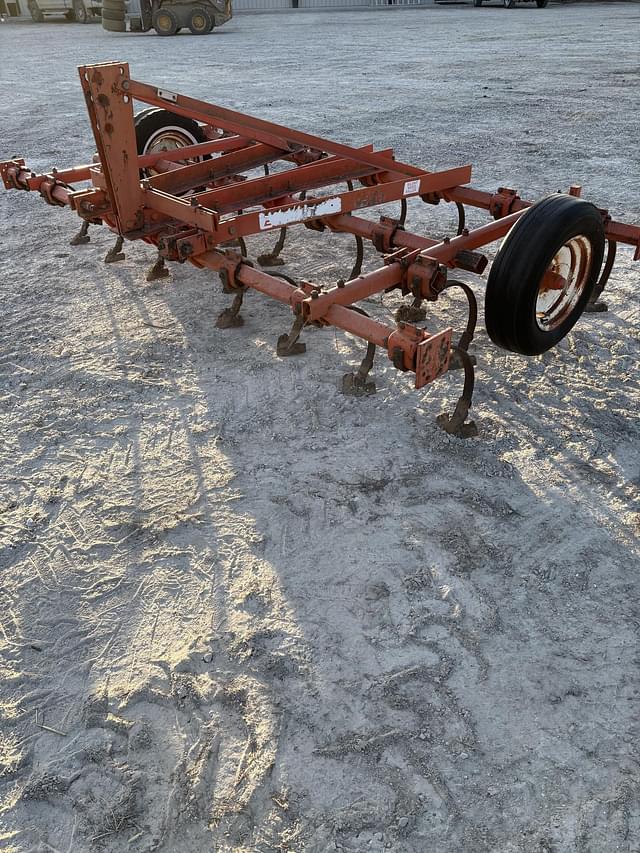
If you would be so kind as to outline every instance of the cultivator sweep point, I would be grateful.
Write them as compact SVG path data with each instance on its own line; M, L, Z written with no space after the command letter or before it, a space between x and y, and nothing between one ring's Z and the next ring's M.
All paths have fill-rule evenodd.
M124 240L140 239L158 248L158 258L146 275L149 282L167 276L166 260L218 271L224 292L233 296L232 304L216 318L218 329L238 328L244 322L240 312L246 290L254 289L289 306L293 314L292 328L277 340L276 351L281 358L303 354L307 346L299 338L307 325L333 326L366 340L368 350L358 370L343 376L343 393L361 396L376 391L370 376L376 348L384 349L396 369L414 374L418 389L455 367L464 371L464 389L452 415L440 415L438 424L449 433L464 437L478 434L474 423L467 420L472 402L475 359L468 351L477 323L477 301L469 284L447 277L455 269L481 275L489 262L479 249L506 237L489 272L485 301L485 321L491 340L510 351L534 356L551 348L568 333L584 310L607 310L600 299L614 264L618 242L633 246L640 261L640 227L615 221L605 211L581 199L577 185L532 204L507 187L492 194L470 187L471 166L432 172L395 160L394 151L344 145L133 80L126 62L81 66L79 73L97 148L92 164L35 175L20 158L0 163L0 173L6 189L37 190L49 205L71 207L84 222L72 245L89 242L88 225L105 225L118 236L104 262L122 261ZM328 288L257 268L249 259L245 237L277 231L274 249L256 258L260 268L280 267L287 231L298 224L314 230L354 235L357 257L348 278ZM414 234L406 228L408 198L418 198L429 204L454 203L459 217L456 237L440 239ZM433 332L418 325L426 320L425 302L436 301L453 287L462 289L469 303L468 323L457 343L450 328ZM407 298L392 326L371 318L358 302L393 289ZM391 202L400 202L399 219L383 216L375 221L356 214ZM465 206L487 209L493 220L473 230L466 227ZM383 259L380 268L362 274L364 240L370 241ZM135 116L134 100L148 107Z

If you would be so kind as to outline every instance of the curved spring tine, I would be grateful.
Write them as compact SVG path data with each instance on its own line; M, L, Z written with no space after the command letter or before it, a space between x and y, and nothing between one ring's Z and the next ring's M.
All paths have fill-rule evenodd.
M458 214L458 221L457 236L461 235L465 227L466 221L466 217L464 205L459 202L455 202Z
M455 346L451 350L460 360L464 369L464 385L462 394L458 400L452 415L442 414L436 419L439 426L448 433L463 438L474 437L478 435L478 430L474 421L465 422L472 402L475 380L475 373L472 361L465 349Z
M342 389L343 393L347 395L356 396L371 395L375 393L376 387L374 381L368 381L368 375L373 366L376 350L376 345L368 341L366 353L357 371L353 373L348 373L343 376ZM365 310L355 306L351 305L346 307L366 317L370 316Z
M224 329L241 327L244 323L244 319L240 314L240 310L242 306L244 297L244 289L236 292L233 300L231 306L223 310L218 316L215 324L217 328Z
M109 250L104 259L104 263L114 263L125 259L125 254L121 251L123 246L123 236L118 235L114 246Z
M284 264L284 262L279 256L284 246L286 237L286 228L282 227L280 230L278 239L273 249L269 252L264 253L257 258L258 263L262 266L276 266ZM264 164L264 175L269 177L270 173L268 164ZM245 250L242 255L246 255Z
M478 313L477 302L474 292L468 284L458 280L451 280L446 283L445 290L455 286L461 288L466 295L469 307L469 316L465 330L462 334L456 348L467 351L470 343L473 339L476 326Z
M407 201L403 198L401 201L401 210L399 220L399 227L404 228L406 220L407 212Z
M88 220L84 220L82 224L79 232L70 240L69 244L73 246L82 245L90 242L90 237L88 233L89 226L90 224Z
M358 370L358 372L363 382L372 368L376 350L376 345L371 342L368 342L366 354ZM364 309L351 305L348 308L366 317L370 316Z
M347 280L351 280L359 276L361 272L364 254L364 243L362 238L358 235L354 235L356 243L356 259ZM346 180L347 187L350 192L354 190L354 186L351 180Z
M421 307L423 300L419 297L415 297L411 305L403 304L396 310L395 315L396 323L402 322L415 323L420 322L426 319L426 310Z
M359 276L361 272L364 254L364 243L362 237L355 235L356 247L356 258L353 266L348 278L349 281Z
M287 232L287 230L284 226L280 228L278 239L273 249L269 252L264 253L258 256L257 261L262 266L279 266L285 264L284 260L279 256L284 246Z
M299 288L299 284L296 280L289 276L283 273L274 272L269 274L275 277L278 277L286 281L295 287L295 288Z
M292 327L289 333L285 333L278 338L276 349L277 354L281 357L285 357L302 354L306 351L306 344L299 342L299 337L305 325L304 317L301 315L295 319ZM294 287L298 288L299 284L295 279L283 273L274 272L269 275L280 278L286 281Z
M301 313L295 319L289 333L285 333L278 338L276 349L277 355L281 357L286 357L304 354L306 351L306 344L298 340L306 322L304 317Z
M590 306L595 306L600 298L605 288L613 268L617 252L617 243L609 239L606 259L599 279L595 286L588 302L586 310L588 311Z

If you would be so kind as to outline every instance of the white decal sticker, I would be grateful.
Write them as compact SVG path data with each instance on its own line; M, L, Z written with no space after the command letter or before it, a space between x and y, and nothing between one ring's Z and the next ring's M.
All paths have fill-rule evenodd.
M330 198L311 204L303 204L287 209L278 209L259 214L260 229L265 230L279 227L304 220L316 218L341 212L341 198Z
M419 193L420 187L420 179L405 182L404 187L404 191L403 195L406 196L415 194Z

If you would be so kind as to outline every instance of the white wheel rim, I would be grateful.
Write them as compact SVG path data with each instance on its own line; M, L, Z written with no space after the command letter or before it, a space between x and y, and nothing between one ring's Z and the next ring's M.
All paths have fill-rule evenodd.
M539 329L546 332L552 331L564 322L572 312L583 294L588 282L592 263L592 245L588 238L581 235L571 239L560 248L552 260L539 285L536 303L536 321Z
M167 126L158 130L149 137L144 147L143 154L151 154L164 151L171 151L200 143L199 141L193 134L181 127L175 126ZM178 162L183 165L189 163L199 162L202 158L198 157L173 162ZM150 175L157 174L151 167L145 171Z
M147 141L144 148L144 154L150 154L162 151L170 151L197 144L198 140L193 135L183 128L176 126L167 126L160 129L151 135Z

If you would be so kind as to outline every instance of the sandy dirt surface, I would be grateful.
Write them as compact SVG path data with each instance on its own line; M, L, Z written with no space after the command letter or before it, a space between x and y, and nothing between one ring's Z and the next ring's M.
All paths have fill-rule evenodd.
M480 363L474 413L481 435L471 442L448 437L435 426L436 414L453 406L461 381L456 373L419 392L379 354L374 398L344 398L339 379L363 356L362 344L336 331L313 329L306 333L307 356L279 361L273 352L292 315L256 294L247 296L244 329L219 331L213 319L228 302L216 276L182 266L152 285L144 279L153 254L142 244L127 245L124 263L102 263L113 236L95 228L89 246L68 246L79 220L31 195L1 192L0 270L0 850L13 852L394 851L398 853L637 853L640 849L639 347L638 268L624 249L610 283L608 314L586 316L556 350L529 360L496 349L481 326L473 347ZM208 38L111 35L92 25L1 26L0 155L24 155L33 169L83 162L94 149L74 66L111 59L129 60L135 77L353 143L393 146L401 158L430 168L476 163L475 184L490 190L504 183L536 197L580 181L587 197L629 221L640 221L638 114L640 7L611 3L546 11L460 8L239 17ZM285 246L286 272L328 285L352 267L352 239L301 230ZM408 225L442 236L455 228L451 209L411 203ZM462 304L455 298L432 307L430 328L463 321ZM375 316L389 319L400 301L392 294L366 305ZM254 257L272 240L248 243ZM366 270L380 264L368 251Z

